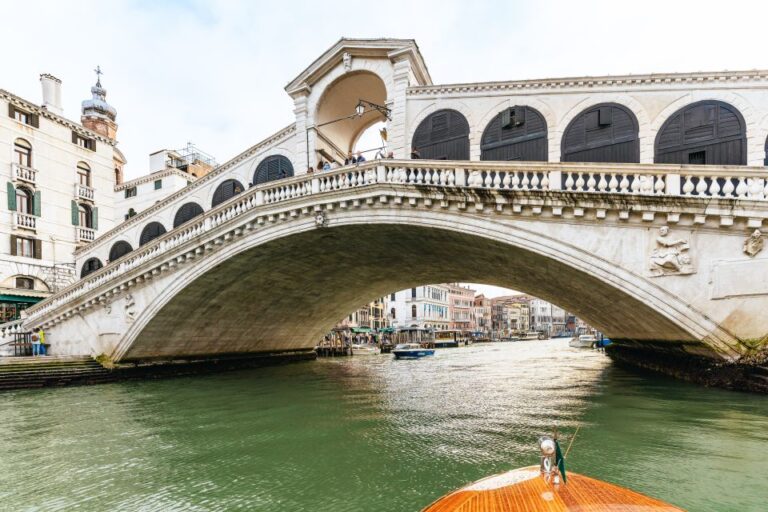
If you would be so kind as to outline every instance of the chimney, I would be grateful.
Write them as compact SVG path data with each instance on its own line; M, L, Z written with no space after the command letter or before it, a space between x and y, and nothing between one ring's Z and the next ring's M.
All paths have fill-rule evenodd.
M43 100L42 107L53 113L60 115L63 113L61 98L61 80L47 73L40 75L40 80L42 87L42 96Z

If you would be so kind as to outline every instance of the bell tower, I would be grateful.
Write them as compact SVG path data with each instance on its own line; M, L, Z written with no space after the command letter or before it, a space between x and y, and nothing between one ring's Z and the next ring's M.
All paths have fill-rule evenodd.
M81 122L84 127L111 139L115 139L118 126L115 121L116 117L116 109L107 103L106 98L107 91L101 86L100 77L103 74L99 66L94 70L97 76L97 83L91 88L92 98L82 102L82 107Z

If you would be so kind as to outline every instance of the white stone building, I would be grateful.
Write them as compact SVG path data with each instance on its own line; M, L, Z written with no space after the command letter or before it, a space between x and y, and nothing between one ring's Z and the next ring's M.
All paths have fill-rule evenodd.
M450 324L449 307L449 288L444 285L426 285L399 291L391 294L387 300L388 319L391 327L412 327L440 329L448 329Z
M99 81L91 90L94 98L84 101L80 124L63 116L61 104L61 82L53 76L43 74L40 78L43 90L43 101L39 105L0 88L0 175L6 183L0 190L0 204L5 211L0 217L0 322L14 320L26 307L75 280L81 272L75 268L74 251L115 226L113 187L121 175L125 159L116 147L116 112L105 100L106 93Z

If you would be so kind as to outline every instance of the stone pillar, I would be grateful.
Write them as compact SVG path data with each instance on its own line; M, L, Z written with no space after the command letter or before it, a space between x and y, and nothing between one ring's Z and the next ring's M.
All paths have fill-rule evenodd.
M681 195L681 176L678 174L667 174L665 177L665 186L664 195Z
M309 91L301 91L294 96L294 109L296 130L296 134L295 171L297 175L304 174L310 165L316 165L311 157L312 153L309 150L308 145L307 128L309 124L307 104Z
M393 152L396 159L404 159L409 157L409 143L407 139L407 99L406 95L409 84L410 68L410 63L406 57L402 57L394 62L393 69L393 90L389 91L390 97L388 98L387 105L391 110L391 114L392 120L387 123L387 129L388 137L387 150Z

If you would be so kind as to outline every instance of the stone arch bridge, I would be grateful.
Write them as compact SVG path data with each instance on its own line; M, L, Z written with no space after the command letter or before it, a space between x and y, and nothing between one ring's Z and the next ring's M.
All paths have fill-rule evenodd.
M672 165L380 160L324 172L287 178L252 187L88 275L61 292L27 310L26 328L44 327L57 353L107 355L117 362L308 350L341 316L372 297L420 284L452 280L488 283L522 290L559 304L589 321L619 343L735 361L758 350L768 333L768 258L758 233L768 214L768 170L743 166L688 166ZM95 242L86 255L108 250L111 239Z

